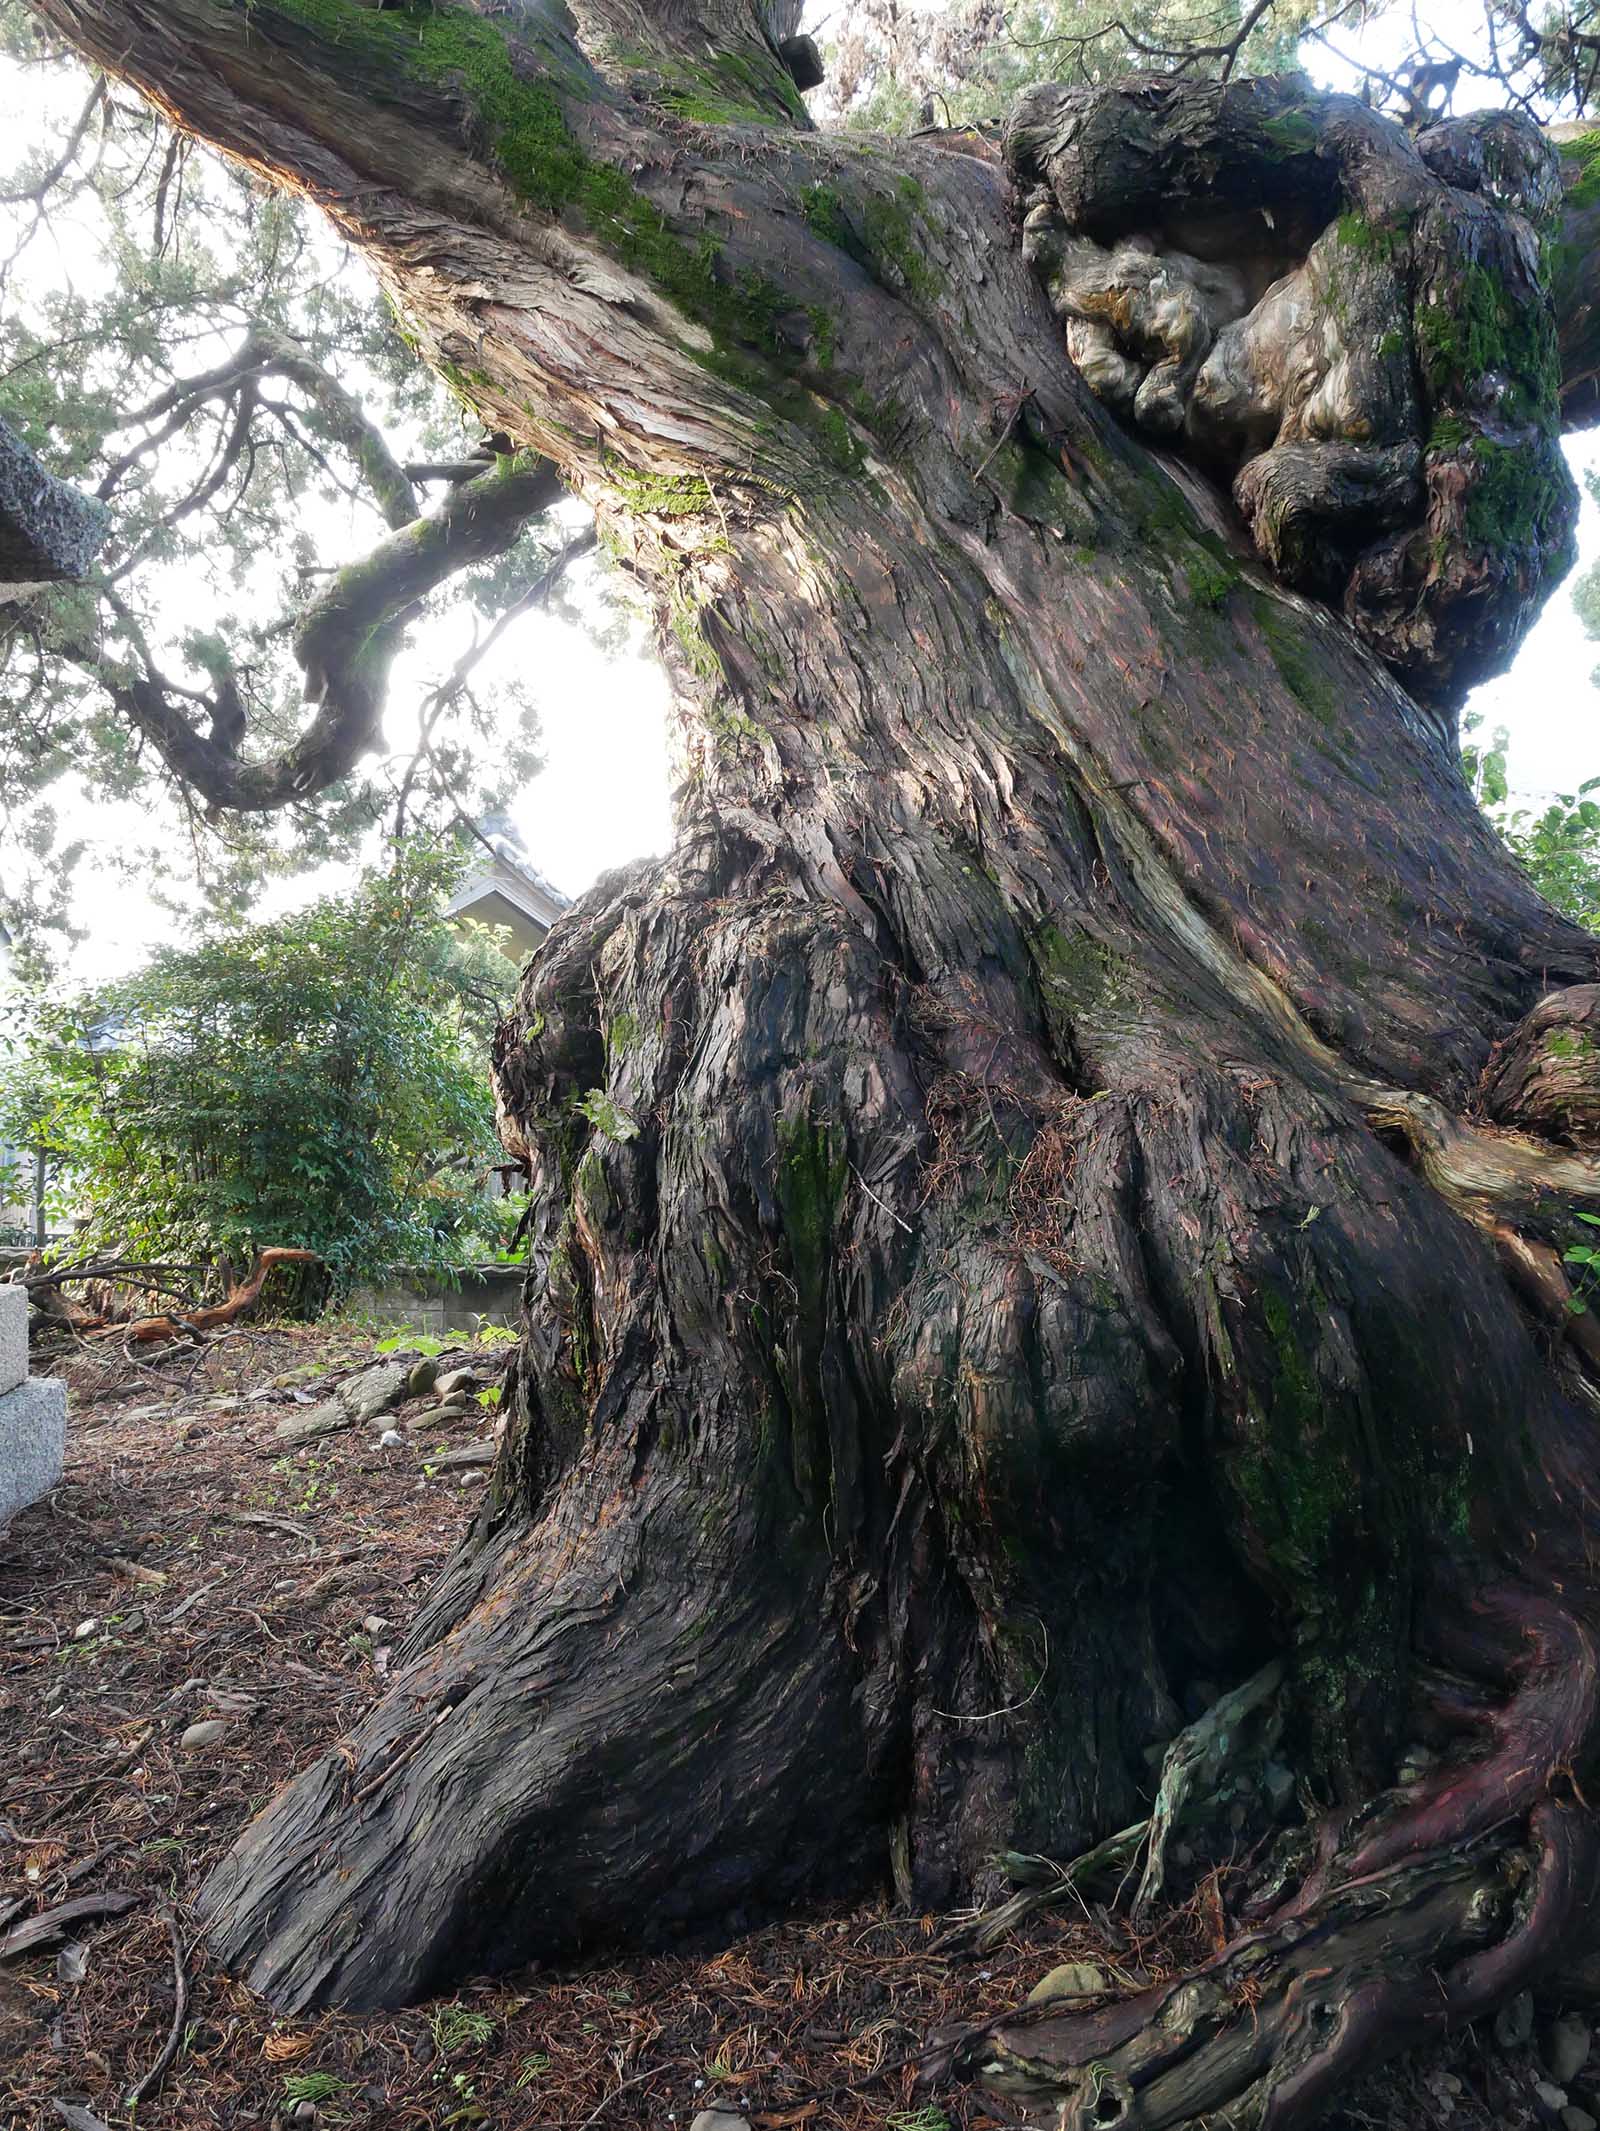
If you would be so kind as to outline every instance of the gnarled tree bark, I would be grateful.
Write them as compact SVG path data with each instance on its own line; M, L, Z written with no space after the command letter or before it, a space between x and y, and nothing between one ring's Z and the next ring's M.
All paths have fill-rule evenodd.
M1479 817L1457 771L1447 679L1422 709L1344 619L1278 582L1204 469L1155 457L1094 399L1021 245L1003 169L982 156L812 133L777 54L794 21L727 2L652 12L646 52L631 8L369 11L332 0L38 0L46 18L193 128L316 198L373 257L422 344L503 431L562 466L657 598L678 693L679 835L671 856L602 882L540 950L495 1058L506 1131L534 1167L528 1312L491 1499L411 1631L389 1691L348 1740L282 1791L210 1881L212 1942L280 2006L393 2004L477 1971L741 1922L796 1897L885 1878L928 1907L984 1895L1002 1849L1069 1856L1149 1809L1149 1750L1177 1730L1186 1694L1283 1658L1294 1764L1326 1806L1305 1885L1180 1992L985 2038L967 2055L982 2074L1066 2098L1071 2122L1304 2122L1347 2072L1580 1949L1592 1862L1594 1385L1562 1326L1561 1244L1600 1176L1567 1127L1586 1103L1523 1064L1541 997L1600 979L1600 948L1537 901ZM1480 340L1454 372L1455 422L1495 441L1497 378L1516 386L1548 491L1511 568L1457 501L1493 456L1418 428L1416 507L1445 513L1388 588L1426 638L1434 586L1475 587L1474 659L1503 655L1562 556L1569 502L1546 452L1559 377L1500 366ZM1416 186L1428 229L1475 230L1486 277L1526 258L1517 208L1431 170L1401 133L1338 101L1274 87L1192 109L1221 152L1240 113L1316 179L1297 242L1359 207L1344 147L1359 127L1367 175ZM1204 154L1165 179L1193 249L1231 243ZM1443 299L1441 253L1385 254L1403 329ZM1442 1750L1434 1774L1396 1788L1398 1751L1420 1732ZM1146 120L1184 130L1183 88L1144 86Z

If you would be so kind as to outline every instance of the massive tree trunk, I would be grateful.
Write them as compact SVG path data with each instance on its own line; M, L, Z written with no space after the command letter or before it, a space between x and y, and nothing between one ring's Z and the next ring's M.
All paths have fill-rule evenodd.
M537 1197L525 1325L491 1499L413 1628L390 1689L353 1735L276 1797L206 1890L212 1942L280 2006L394 2004L482 1970L740 1924L796 1898L888 1881L926 1908L985 1897L1004 1850L1067 1858L1148 1811L1151 1763L1197 1690L1283 1659L1286 1745L1317 1818L1300 1887L1180 1991L986 2037L967 2057L987 2075L1067 2098L1066 2123L1303 2122L1348 2070L1580 1953L1596 1845L1584 1770L1595 1745L1595 1354L1561 1272L1574 1209L1599 1202L1586 1028L1600 947L1540 904L1479 818L1455 764L1451 690L1505 654L1566 547L1571 499L1547 452L1556 385L1544 342L1417 353L1382 466L1305 457L1306 424L1253 459L1157 409L1206 471L1158 461L1099 405L1075 367L991 156L811 133L776 51L792 22L719 7L634 9L374 12L333 0L38 0L46 18L196 130L316 198L375 260L418 343L497 427L560 462L658 604L678 692L679 836L670 857L604 880L535 958L495 1063L508 1134L531 1155ZM1035 106L1010 145L1022 181L1105 247L1153 223L1149 176L1184 208L1154 235L1201 250L1209 196L1239 253L1239 174L1195 137L1255 126L1296 204L1245 279L1296 272L1328 221L1405 201L1393 266L1404 332L1467 289L1544 313L1521 204L1449 182L1370 113L1277 89L1193 109L1149 89L1122 110L1154 140L1125 217L1096 208L1081 107ZM1538 489L1513 494L1494 446L1526 446ZM1435 1772L1395 1788L1401 1749L1439 1748ZM1347 613L1287 590L1259 553Z

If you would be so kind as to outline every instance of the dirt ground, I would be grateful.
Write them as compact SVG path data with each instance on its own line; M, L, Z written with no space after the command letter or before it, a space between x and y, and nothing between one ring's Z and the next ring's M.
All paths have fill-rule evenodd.
M284 1454L273 1427L373 1353L371 1333L340 1324L243 1330L190 1361L163 1360L135 1373L75 1362L67 1478L0 1541L0 1934L59 1903L101 1894L125 1899L60 1943L0 1962L0 2124L10 2131L138 2125L152 2131L276 2125L493 2126L495 2131L686 2131L698 2109L720 2105L767 2131L987 2131L1016 2119L972 2092L916 2094L914 2060L933 2029L1002 2012L1060 1961L1093 1960L1121 1987L1141 1985L1203 1955L1224 1919L1215 1892L1140 1945L1102 1909L1050 1915L982 1960L936 1953L937 1920L895 1914L885 1902L771 1929L734 1944L580 1973L527 1972L397 2016L281 2019L206 1960L188 1906L208 1867L277 1784L337 1740L379 1690L387 1656L469 1515L481 1476L429 1470L428 1450L488 1433L477 1420L384 1449L371 1422ZM1381 2076L1342 2112L1344 2127L1506 2126L1558 2121L1533 2095L1542 2072L1529 2046L1505 2053L1472 2033ZM177 2049L159 2083L130 2110L128 2096L178 2027ZM184 1733L211 1719L224 1728L185 1746ZM176 1954L188 2001L176 2023ZM1571 2100L1600 2112L1580 2083Z

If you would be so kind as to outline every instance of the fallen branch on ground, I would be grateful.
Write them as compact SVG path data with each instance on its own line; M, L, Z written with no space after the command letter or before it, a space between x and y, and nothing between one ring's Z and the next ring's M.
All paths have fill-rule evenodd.
M249 1276L232 1288L223 1302L181 1315L157 1315L125 1324L108 1324L97 1330L95 1336L103 1338L116 1337L132 1344L143 1344L205 1332L232 1322L257 1304L269 1275L277 1266L288 1263L320 1263L319 1254L305 1249L277 1247L259 1251Z

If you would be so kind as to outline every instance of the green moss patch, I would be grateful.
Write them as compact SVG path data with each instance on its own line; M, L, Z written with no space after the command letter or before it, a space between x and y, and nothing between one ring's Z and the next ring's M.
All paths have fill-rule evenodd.
M637 513L673 518L694 516L711 509L713 502L710 485L700 476L663 476L647 475L613 464L608 467L608 477L615 492L626 508Z
M730 277L718 272L722 250L709 236L689 243L672 232L660 210L618 172L588 159L566 122L551 78L529 75L539 55L511 45L494 21L462 9L423 7L376 10L341 0L273 0L278 13L347 50L355 49L370 66L380 95L383 78L418 81L467 103L508 183L529 204L551 214L576 213L611 254L645 277L718 342L775 348L778 317L789 307L783 292L751 270Z
M1336 693L1314 657L1301 640L1301 633L1293 621L1268 595L1259 595L1252 603L1256 620L1284 683L1306 710L1323 725L1333 724L1338 708Z
M1241 581L1241 573L1236 566L1219 562L1202 551L1185 561L1183 565L1191 599L1197 606L1213 611L1220 610Z
M1467 265L1449 303L1429 305L1418 315L1417 333L1426 380L1433 400L1447 404L1468 404L1475 383L1490 371L1504 374L1510 386L1507 410L1515 419L1537 421L1553 435L1558 425L1559 353L1553 317L1545 304L1517 302L1500 277L1479 265Z
M1564 162L1577 165L1581 174L1565 193L1566 206L1582 209L1600 204L1600 130L1591 130L1557 144L1559 153Z
M1380 261L1392 261L1404 249L1409 229L1408 218L1400 217L1390 224L1377 224L1354 212L1347 212L1338 218L1335 226L1338 242L1347 248L1360 252Z
M820 183L805 188L798 201L807 225L815 234L845 253L883 285L929 301L941 291L944 280L927 259L920 233L920 217L924 199L922 187L909 176L900 178L892 193L872 192L859 209L859 219L851 215L836 189Z
M1512 546L1541 546L1558 537L1565 526L1570 494L1560 462L1547 459L1544 453L1478 436L1470 445L1476 474L1465 512L1466 531L1473 540L1500 550Z
M801 1310L814 1325L822 1313L835 1224L843 1198L849 1163L842 1149L836 1153L830 1129L804 1116L780 1119L777 1126L776 1196L791 1257Z

